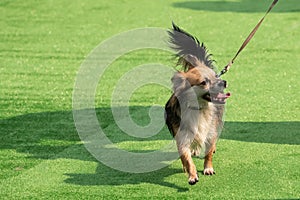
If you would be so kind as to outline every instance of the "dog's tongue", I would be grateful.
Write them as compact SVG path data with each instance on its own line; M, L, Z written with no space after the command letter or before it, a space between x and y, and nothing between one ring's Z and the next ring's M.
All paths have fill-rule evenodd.
M221 93L219 93L214 100L221 103L225 103L227 98L228 98L232 95L229 93L225 93L227 94Z
M226 103L226 99L230 97L231 95L229 92L225 94L223 93L219 93L215 96L212 96L212 100L210 100L214 103L220 104L224 104Z
M217 96L217 99L223 99L224 100L230 97L231 95L229 92L225 94L221 93L220 92Z

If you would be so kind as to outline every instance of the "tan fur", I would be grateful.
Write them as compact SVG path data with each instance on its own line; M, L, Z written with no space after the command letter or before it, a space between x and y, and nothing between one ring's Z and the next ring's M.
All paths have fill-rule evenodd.
M204 155L204 168L203 173L207 175L211 175L215 173L213 169L212 158L215 151L217 139L223 125L222 118L224 107L224 105L218 104L208 101L204 96L209 93L219 92L223 93L223 89L227 86L225 82L217 78L214 71L197 60L187 60L187 62L194 64L188 67L188 72L176 72L172 79L174 93L166 105L166 122L170 131L173 135L176 141L183 167L188 174L189 175L188 182L192 185L199 181L195 165L192 159L192 155L198 155L202 152ZM225 86L221 86L223 82Z

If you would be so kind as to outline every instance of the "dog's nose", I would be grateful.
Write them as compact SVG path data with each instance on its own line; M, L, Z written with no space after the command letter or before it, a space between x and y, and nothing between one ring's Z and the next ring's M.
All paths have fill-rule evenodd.
M226 89L227 85L227 83L224 79L223 81L224 86Z

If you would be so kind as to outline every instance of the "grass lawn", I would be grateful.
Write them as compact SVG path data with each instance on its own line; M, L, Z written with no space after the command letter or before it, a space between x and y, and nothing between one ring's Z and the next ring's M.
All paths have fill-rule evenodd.
M211 177L200 176L199 183L193 186L188 185L187 176L183 174L180 159L164 168L153 172L138 174L119 171L111 168L98 161L88 152L78 136L72 115L72 94L77 72L87 56L98 44L119 33L137 28L155 27L170 28L172 20L189 32L195 35L207 45L217 62L219 70L230 60L270 4L272 0L180 1L115 0L107 1L67 1L1 0L0 5L0 149L0 199L211 199L300 199L300 96L299 92L300 40L300 5L298 0L281 0L267 17L254 38L236 60L230 72L222 77L229 82L229 90L232 94L226 107L224 130L218 143L218 148L214 158L214 165L217 174ZM173 140L165 127L155 136L143 139L130 136L123 132L114 121L110 108L112 94L115 85L123 74L139 65L156 62L172 66L171 53L162 51L145 49L131 52L119 58L108 68L98 85L95 97L96 112L101 126L108 138L122 149L133 152L148 152L158 149ZM146 125L150 122L148 111L154 105L163 106L171 94L169 90L158 85L149 85L137 89L131 97L129 110L132 118L137 124ZM199 171L203 170L203 161L195 158Z

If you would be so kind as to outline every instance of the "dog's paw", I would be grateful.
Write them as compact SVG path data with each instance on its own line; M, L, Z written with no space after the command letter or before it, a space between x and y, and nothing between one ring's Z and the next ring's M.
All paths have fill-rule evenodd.
M203 170L203 174L206 175L211 175L215 174L215 172L213 168L206 168Z
M195 184L199 181L198 176L198 174L193 175L195 176L190 176L188 180L188 182L190 185L194 185Z

